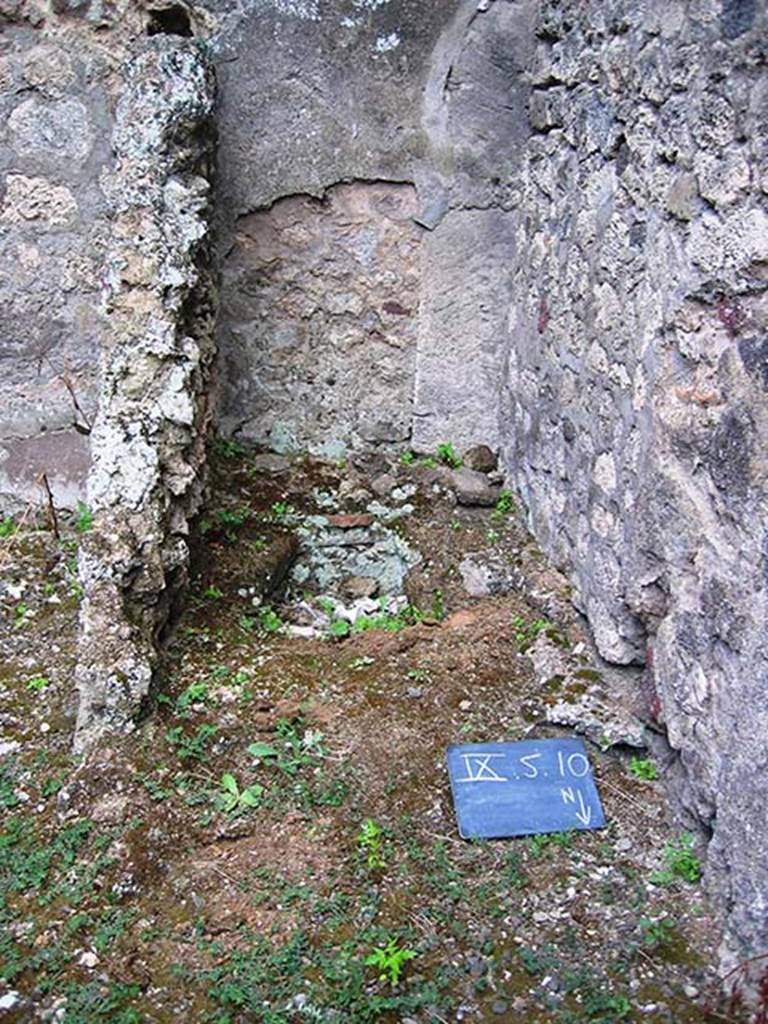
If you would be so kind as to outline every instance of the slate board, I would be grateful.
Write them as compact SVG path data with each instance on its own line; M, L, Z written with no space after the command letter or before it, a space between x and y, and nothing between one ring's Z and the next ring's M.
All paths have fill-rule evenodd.
M529 740L516 742L451 745L447 753L448 768L460 835L464 838L497 838L539 833L597 829L605 826L605 819L583 742L580 738Z

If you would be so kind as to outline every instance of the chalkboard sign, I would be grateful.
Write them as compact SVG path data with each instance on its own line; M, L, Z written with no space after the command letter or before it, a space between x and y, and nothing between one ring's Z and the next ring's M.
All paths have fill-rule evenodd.
M460 834L464 838L496 838L561 831L597 829L605 826L605 819L582 739L575 738L531 740L517 742L453 745L448 748L447 761Z

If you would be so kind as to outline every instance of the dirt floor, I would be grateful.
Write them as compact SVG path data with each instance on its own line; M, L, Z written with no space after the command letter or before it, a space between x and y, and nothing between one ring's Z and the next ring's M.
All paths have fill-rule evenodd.
M611 740L611 721L588 750L607 819L606 829L467 843L458 836L444 756L448 744L573 735L547 720L552 707L601 684L563 579L549 569L522 526L509 494L488 508L457 506L443 466L406 459L406 465L284 463L227 443L217 447L210 508L200 524L199 574L170 650L166 678L153 711L133 734L107 742L81 765L70 755L77 604L76 547L90 520L83 508L60 543L49 530L4 522L0 543L2 618L0 698L0 1020L86 1022L403 1022L709 1022L738 1019L720 1000L714 966L717 931L701 887L699 853L666 820L663 762ZM466 553L492 563L486 597L467 594ZM380 580L344 570L369 556ZM398 595L397 571L411 570ZM561 669L542 677L553 657Z

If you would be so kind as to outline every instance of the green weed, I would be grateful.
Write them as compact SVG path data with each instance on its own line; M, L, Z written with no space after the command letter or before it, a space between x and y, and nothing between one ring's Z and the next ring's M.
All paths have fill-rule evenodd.
M516 508L513 493L510 489L503 489L500 494L492 513L492 517L497 520L502 520L512 513L514 513Z
M282 719L277 723L276 732L278 737L282 742L274 745L261 742L251 744L247 749L250 755L268 763L274 763L281 772L288 776L295 777L303 767L314 764L326 755L322 743L322 733L316 730L307 729L302 732L302 720L293 723L286 719Z
M387 632L398 632L410 626L424 621L428 616L414 605L409 605L399 613L392 613L384 610L376 615L364 615L356 619L352 626L352 633L366 632L372 630L381 630Z
M275 634L281 632L284 627L284 622L277 613L269 606L265 606L260 609L258 614L260 626L263 631L270 634Z
M505 854L502 872L502 878L506 884L515 889L520 889L525 888L528 884L528 879L523 869L521 854L516 850L512 849L508 849Z
M349 636L352 628L350 623L347 620L339 618L335 618L331 620L328 629L329 635L338 638L345 638Z
M667 945L673 941L675 937L675 926L674 922L667 918L662 918L657 920L653 920L648 918L641 918L639 923L643 938L643 942L647 947L656 948Z
M13 613L14 617L13 624L13 629L21 629L26 625L32 613L30 609L25 602L18 602L14 608Z
M391 936L385 946L377 948L364 960L366 965L376 967L379 972L379 980L383 982L388 981L393 987L398 983L403 969L406 962L415 958L417 954L414 950L399 946L398 941Z
M522 616L517 616L512 620L512 624L515 630L515 639L521 653L525 653L535 641L540 634L546 632L553 630L552 623L545 619L536 619L529 623L526 623Z
M180 712L185 712L191 705L204 703L209 695L209 686L207 682L203 681L199 681L189 685L176 700L176 709Z
M282 523L288 520L291 516L295 514L295 509L291 504L277 500L271 507L271 518L274 523Z
M629 769L632 775L639 779L647 781L657 780L658 776L658 770L655 764L650 760L633 756L630 761Z
M177 726L168 730L165 735L166 740L174 749L179 759L205 761L209 754L209 749L218 731L217 727L209 724L201 724L194 734L190 736L185 733L183 726Z
M38 675L29 680L26 685L27 690L37 693L39 693L46 689L50 684L50 679L42 675Z
M94 518L92 512L84 502L78 499L76 507L75 529L81 534L88 532L92 528Z
M436 457L438 461L452 468L458 468L462 465L462 461L451 443L442 443L437 446Z
M700 879L702 872L701 863L697 855L693 852L694 838L690 833L683 833L676 843L668 843L665 848L664 855L667 864L667 868L651 875L651 881L657 884L668 885L679 879L695 885Z
M13 518L9 516L0 519L0 539L7 539L14 535L18 531L18 526Z
M205 517L200 520L200 532L204 536L215 530L222 531L228 544L235 543L237 539L236 529L245 524L252 516L251 510L246 505L230 508L220 509L213 513L212 517Z
M232 815L242 813L259 805L261 796L265 788L259 784L253 784L243 789L240 788L234 776L229 773L224 773L221 778L219 791L214 795L214 801L219 809L226 814Z
M247 450L241 443L231 439L219 439L215 442L214 449L214 453L221 458L230 459L238 458L246 454Z
M384 844L384 834L382 829L369 817L362 824L356 840L359 851L365 855L368 868L373 869L379 869L384 867L386 863Z

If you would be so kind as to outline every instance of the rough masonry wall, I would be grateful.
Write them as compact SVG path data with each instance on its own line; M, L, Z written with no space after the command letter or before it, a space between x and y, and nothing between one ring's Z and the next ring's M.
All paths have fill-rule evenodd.
M349 449L376 446L399 450L409 445L419 325L420 243L427 230L413 222L434 198L426 176L432 153L422 117L422 97L432 69L430 57L442 33L453 25L458 0L436 0L428 5L405 0L248 0L237 10L223 16L212 46L220 67L218 227L223 271L219 346L221 354L220 429L283 450L307 450L339 457Z
M667 726L670 742L682 760L679 796L713 833L707 874L727 921L730 954L762 953L768 944L768 860L768 806L763 782L768 759L767 487L768 283L768 81L765 74L766 13L762 5L734 0L635 4L635 2L542 3L536 26L539 43L531 72L530 125L509 314L509 365L505 383L504 460L529 510L531 527L557 562L572 571L578 603L590 620L602 656L620 665L648 661L649 712Z
M89 435L98 403L98 371L105 296L109 286L103 268L111 240L110 207L104 184L113 160L111 141L115 107L122 83L122 67L132 44L153 29L157 10L167 6L163 0L0 0L0 510L12 511L44 500L40 474L46 475L57 507L71 508L84 497L89 463ZM201 8L189 30L204 29L212 20L209 10Z
M95 412L99 318L100 260L108 235L105 201L97 180L108 159L111 116L108 106L110 61L102 48L68 44L65 37L44 32L41 19L5 21L0 4L0 504L7 508L40 498L39 475L46 474L58 503L72 506L81 495L88 463L87 433Z
M306 450L332 459L375 443L403 448L410 437L413 381L420 296L420 244L422 231L411 219L417 213L414 189L406 185L361 182L331 187L322 200L304 195L280 200L267 210L239 218L234 246L223 263L224 315L229 325L223 373L222 399L225 409L240 410L225 420L225 429L277 451Z
M214 354L215 293L209 229L214 136L211 123L214 98L213 73L201 49L193 43L161 37L143 42L124 70L124 87L117 109L114 135L115 169L103 183L111 203L113 243L108 254L109 309L102 337L99 408L92 436L93 459L87 493L94 524L81 543L79 573L84 592L77 673L79 700L75 748L86 749L105 731L130 731L153 682L161 649L161 636L185 587L189 560L188 525L201 503L211 400L211 371Z

